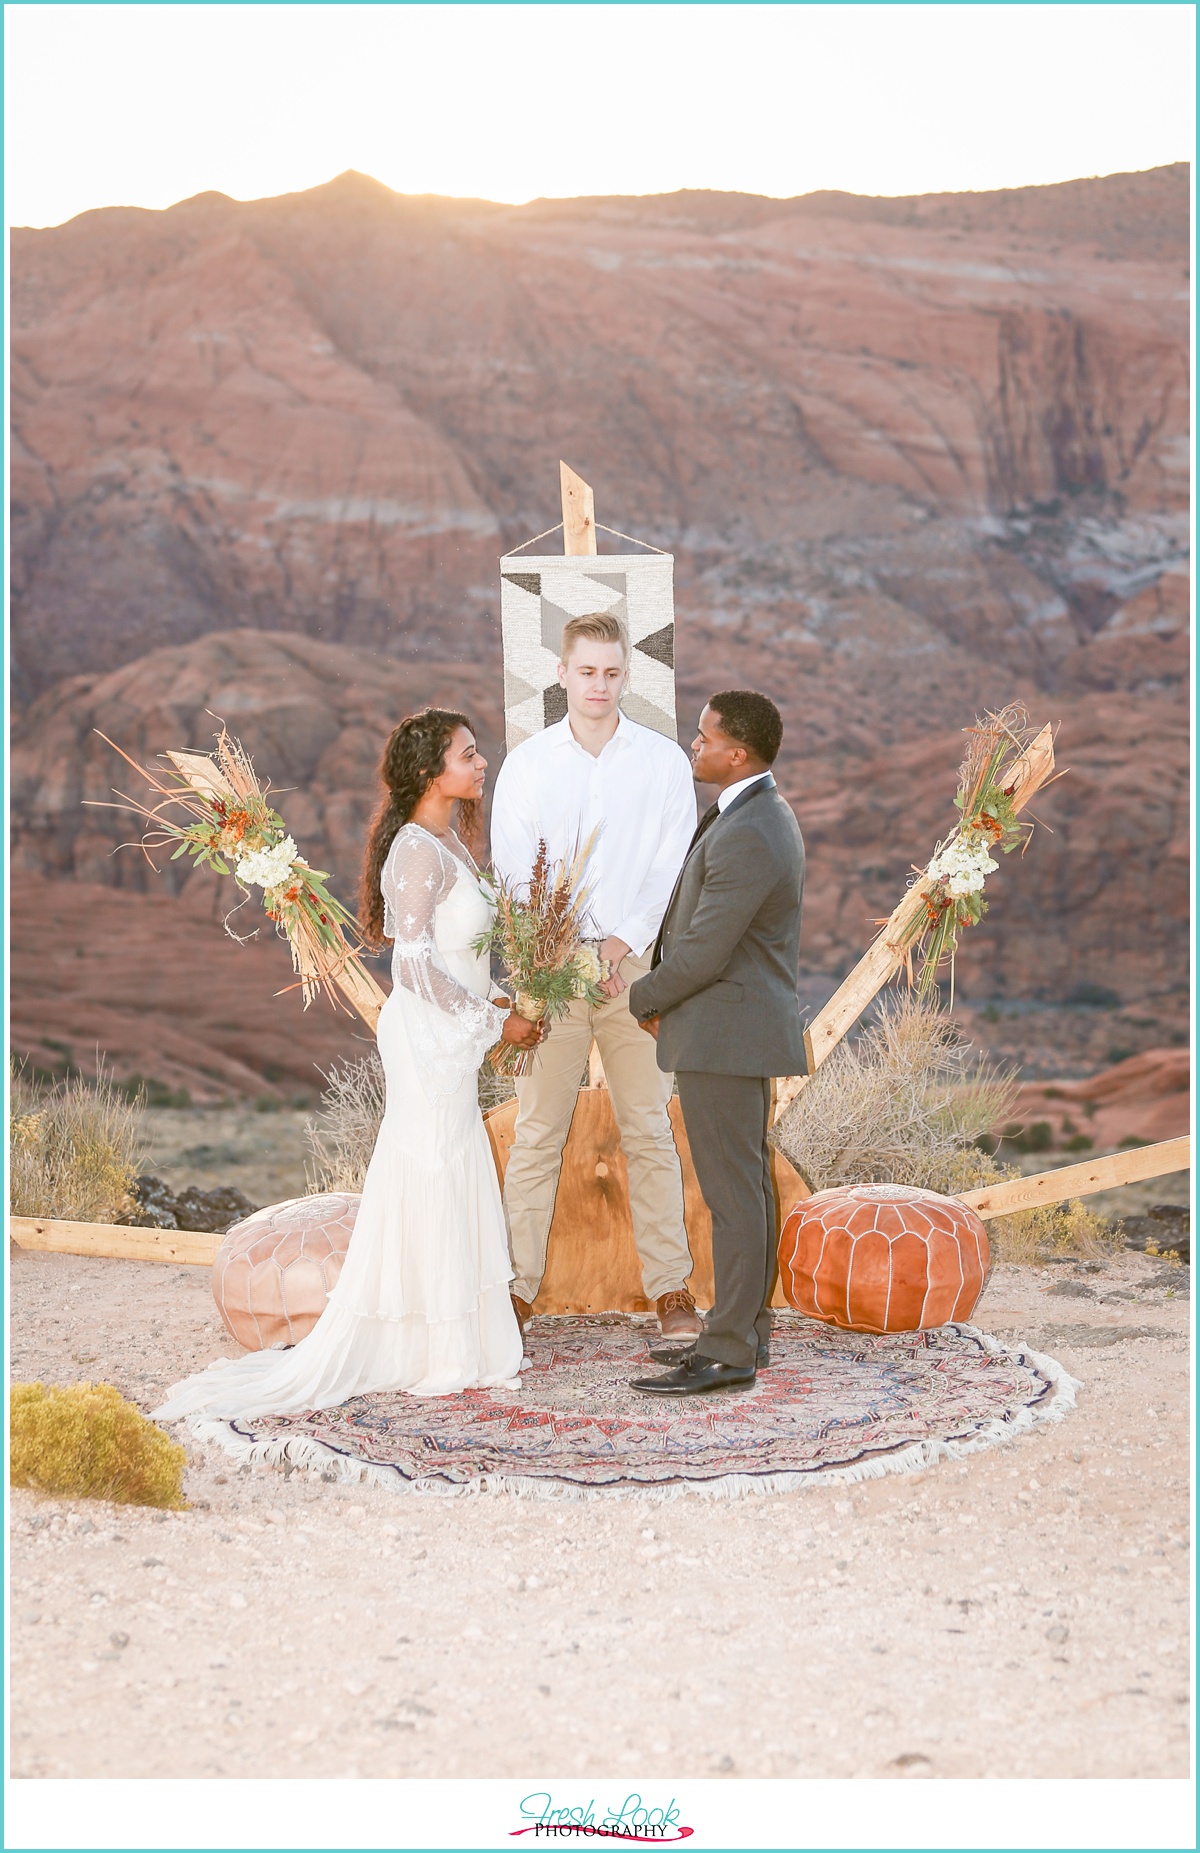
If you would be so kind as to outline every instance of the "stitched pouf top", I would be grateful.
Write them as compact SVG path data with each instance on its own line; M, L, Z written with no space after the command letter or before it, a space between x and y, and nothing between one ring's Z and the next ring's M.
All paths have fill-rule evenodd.
M781 1283L787 1302L812 1318L846 1329L877 1333L907 1331L969 1319L983 1288L989 1268L989 1243L980 1217L960 1201L928 1190L892 1184L864 1184L830 1188L800 1202L784 1220L779 1249Z
M360 1201L358 1193L329 1192L287 1200L264 1208L232 1226L223 1240L213 1267L213 1293L224 1324L236 1340L250 1351L298 1343L314 1326L341 1271Z

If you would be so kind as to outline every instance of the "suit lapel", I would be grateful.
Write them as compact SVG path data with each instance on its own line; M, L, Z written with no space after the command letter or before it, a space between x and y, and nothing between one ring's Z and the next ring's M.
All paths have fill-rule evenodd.
M726 820L765 791L776 789L773 775L767 772L757 782L738 795L721 814L722 820Z
M662 919L652 954L651 969L655 968L660 961L663 933L680 889L684 873L693 854L709 830L727 819L763 791L776 789L773 776L769 772L741 793L722 811L716 802L701 819L688 850Z
M719 816L719 807L714 803L700 820L694 833L670 896L655 940L651 962L651 970L659 963L664 929L679 891L684 872L694 851L703 837Z

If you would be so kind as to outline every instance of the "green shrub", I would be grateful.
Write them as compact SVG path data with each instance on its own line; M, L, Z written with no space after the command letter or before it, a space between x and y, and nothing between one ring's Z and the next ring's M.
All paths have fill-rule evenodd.
M11 1096L10 1143L10 1210L14 1215L116 1224L127 1218L135 1208L134 1186L144 1155L142 1099L128 1100L100 1060L94 1083L76 1075L42 1092L31 1086L23 1068L14 1069Z
M178 1509L187 1505L181 1493L186 1451L108 1384L81 1383L63 1387L33 1383L14 1384L10 1392L11 1484L61 1496L98 1498L120 1503Z

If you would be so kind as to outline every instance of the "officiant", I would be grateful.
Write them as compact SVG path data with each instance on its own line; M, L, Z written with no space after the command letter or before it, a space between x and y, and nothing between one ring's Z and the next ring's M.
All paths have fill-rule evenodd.
M497 778L491 820L492 857L497 873L513 884L528 881L541 838L551 859L566 858L598 828L590 869L591 913L607 972L602 1008L577 1001L554 1024L525 1077L517 1080L518 1110L503 1197L514 1269L513 1305L523 1328L541 1284L563 1153L593 1040L600 1051L628 1169L633 1228L646 1298L655 1306L664 1340L692 1343L703 1326L686 1283L694 1267L685 1229L682 1173L668 1117L673 1078L658 1067L654 1047L629 1014L629 985L650 970L650 955L697 822L691 762L672 739L625 716L619 704L628 682L629 640L622 622L608 613L572 617L563 628L557 674L567 702L563 718L512 749Z

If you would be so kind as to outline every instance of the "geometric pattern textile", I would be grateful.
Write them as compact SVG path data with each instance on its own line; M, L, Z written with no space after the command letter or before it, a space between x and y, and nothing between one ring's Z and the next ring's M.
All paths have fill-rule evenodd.
M506 744L508 751L565 716L567 700L556 675L563 626L569 618L599 612L612 614L625 625L631 644L628 687L620 705L629 718L676 740L674 649L673 558L667 553L643 555L530 556L516 553L501 558L501 613L505 687Z
M1012 1439L1037 1422L1061 1419L1073 1407L1075 1383L1054 1361L961 1324L906 1334L860 1335L839 1331L788 1312L776 1312L770 1363L749 1391L712 1393L675 1402L638 1395L627 1380L650 1367L646 1343L658 1333L655 1320L621 1315L533 1318L526 1327L527 1363L518 1390L474 1390L443 1398L414 1398L397 1392L358 1397L335 1409L280 1416L193 1423L194 1431L245 1462L306 1464L345 1479L368 1480L402 1491L442 1494L496 1492L575 1497L636 1494L666 1498L689 1492L718 1496L772 1492L912 1470Z
M959 1201L925 1189L889 1184L831 1187L797 1203L784 1222L779 1243L780 1281L787 1302L809 1316L849 1330L881 1333L932 1327L971 1316L986 1281L990 1256L986 1228L974 1211Z
M315 1326L341 1270L360 1201L358 1193L322 1193L267 1206L232 1226L219 1248L213 1270L213 1293L223 1321L234 1338L248 1351L294 1345Z

